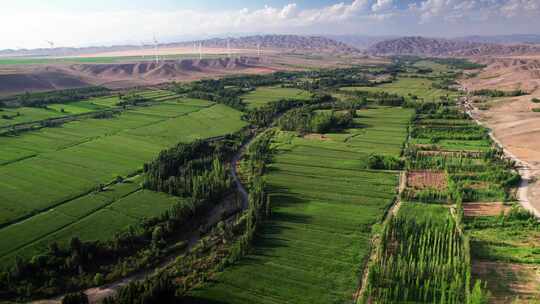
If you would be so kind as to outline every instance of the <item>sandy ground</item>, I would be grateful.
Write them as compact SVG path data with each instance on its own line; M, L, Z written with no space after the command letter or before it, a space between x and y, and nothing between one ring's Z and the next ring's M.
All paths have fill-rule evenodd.
M527 168L523 168L523 177L526 181L528 185L528 189L521 189L518 191L527 191L528 199L530 203L536 210L540 210L540 185L537 181L540 177L540 113L532 112L531 108L538 106L530 101L532 96L520 96L522 97L510 98L501 100L496 103L487 111L477 111L477 116L484 124L492 129L494 135L501 143L507 149L518 158L527 164ZM535 92L533 96L540 97L540 92Z
M461 83L464 88L470 91L481 89L497 89L501 90L518 89L528 91L530 95L508 98L504 98L490 102L490 109L483 111L474 111L474 117L491 129L495 138L512 154L524 162L525 167L520 170L525 180L519 190L522 196L527 196L530 205L540 212L540 183L536 180L540 179L540 113L532 112L532 108L539 108L540 104L531 103L532 98L540 98L540 55L536 56L529 56L509 57L500 59L488 58L476 61L489 65L483 70L478 72L476 77L462 80Z
M472 270L473 276L480 279L488 284L488 288L491 292L492 296L489 302L497 304L520 303L530 303L529 300L538 299L538 290L540 290L540 268L536 265L518 264L481 261L473 261ZM518 298L521 300L514 302Z
M105 52L89 54L82 54L77 56L73 56L74 58L81 57L86 58L109 57L143 56L151 57L156 55L156 49L147 46L143 49L138 49L121 51ZM194 47L160 47L157 51L158 56L175 55L182 55L199 54L199 49ZM226 48L202 48L203 54L208 55L226 54L230 52L233 54L257 54L257 49L233 49L229 50ZM276 50L263 50L263 54L275 54Z
M27 92L48 91L52 90L99 85L115 89L120 89L141 86L150 86L172 81L183 82L193 81L213 77L219 77L237 74L266 74L278 71L347 67L357 64L377 64L387 62L382 59L367 57L353 57L325 55L271 54L265 53L262 57L244 56L232 56L232 58L214 58L171 60L162 61L158 64L152 61L136 62L138 61L106 64L86 64L58 63L42 65L28 65L0 66L0 96Z

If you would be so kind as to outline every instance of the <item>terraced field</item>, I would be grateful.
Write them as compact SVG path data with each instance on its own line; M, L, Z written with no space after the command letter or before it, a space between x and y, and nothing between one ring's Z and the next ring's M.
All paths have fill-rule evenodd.
M338 134L324 134L328 139L299 138L294 133L282 132L273 139L277 151L267 177L271 190L272 220L264 225L258 236L253 253L219 275L215 283L193 292L193 297L213 303L342 303L352 300L360 276L362 261L368 256L372 225L379 221L395 196L398 177L395 172L365 170L366 157L372 152L378 151L398 156L407 133L406 129L413 111L396 108L375 108L357 112L361 115L356 119L357 127Z
M135 174L162 150L181 142L189 142L198 139L218 136L234 132L246 125L240 119L241 113L226 106L190 99L183 101L176 98L150 107L138 107L125 111L112 119L86 119L70 122L56 128L45 128L32 132L25 132L18 136L0 137L0 189L0 249L0 256L3 262L18 253L28 257L43 248L49 240L67 241L72 235L78 235L84 240L96 240L109 238L121 229L145 216L155 216L169 208L174 200L164 195L140 190L138 181L126 184L119 184L104 192L94 193L98 185L106 185L116 180L118 176L127 177ZM97 224L100 228L99 232L94 230Z
M441 97L449 96L450 98L454 98L458 96L458 93L442 89L436 89L432 87L433 81L426 78L416 78L400 77L394 82L371 87L344 87L340 90L349 91L385 92L406 97L416 96L420 99L422 99L427 102L435 101L439 101Z
M270 102L277 101L283 99L301 99L301 100L310 98L310 94L309 92L293 88L269 87L258 87L257 89L247 94L242 97L244 101L248 106L249 109L254 109L265 105Z

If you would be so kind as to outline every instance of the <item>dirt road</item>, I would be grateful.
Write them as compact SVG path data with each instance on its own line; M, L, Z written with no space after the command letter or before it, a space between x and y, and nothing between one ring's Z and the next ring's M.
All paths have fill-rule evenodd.
M188 244L182 252L165 258L159 265L152 269L148 269L137 272L118 281L98 287L88 289L83 292L88 296L90 303L100 303L106 298L112 296L123 287L134 281L141 281L148 277L155 275L162 269L166 268L173 265L177 257L182 254L187 252L194 247L203 236L197 230L188 235ZM242 211L248 207L248 193L239 178L236 169L238 161L240 160L247 147L254 137L252 137L240 148L236 155L232 158L230 172L239 194L240 194L242 203ZM222 219L221 215L226 213L231 210L236 209L238 205L230 203L220 204L211 210L205 224L207 226L214 226ZM33 301L34 304L57 304L61 303L63 296L60 296L53 299Z
M500 123L493 122L493 117L487 117L470 102L468 98L463 99L465 105L467 114L480 125L490 128L489 136L498 146L502 148L506 156L515 161L517 169L522 178L517 194L520 205L527 210L533 213L536 217L540 218L540 201L534 196L530 194L536 190L537 184L532 185L536 175L540 173L538 162L530 163L531 160L535 160L538 155L535 153L522 154L519 158L514 152L519 149L519 142L515 141L518 134L532 130L530 129L520 130L517 132L508 131L513 127L506 125L501 128ZM497 136L496 131L502 134L507 134L501 139ZM532 142L539 141L539 138L535 139L533 137L528 139ZM504 111L503 116L510 116L511 112ZM534 123L540 123L540 118ZM520 140L526 144L527 140Z

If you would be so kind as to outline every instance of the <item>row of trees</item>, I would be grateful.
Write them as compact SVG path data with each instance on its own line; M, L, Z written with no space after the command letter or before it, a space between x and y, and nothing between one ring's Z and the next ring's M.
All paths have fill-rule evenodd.
M304 107L305 108L294 109L287 112L279 119L277 124L282 130L291 131L296 131L302 133L326 133L332 130L339 130L352 127L356 114L356 110L346 111L345 113L333 111L317 111Z
M99 96L104 96L110 94L110 90L104 87L95 86L97 87L90 87L73 89L59 90L47 92L28 93L0 99L0 106L18 106L39 107L43 107L49 104L56 103L67 103Z
M153 161L144 165L144 171L145 177L143 185L144 188L156 191L165 192L172 195L188 197L195 199L217 199L230 188L231 182L230 177L224 167L223 163L231 158L241 144L241 138L237 136L231 136L226 139L214 142L204 141L198 141L187 144L180 144L173 148L161 152L157 158Z
M228 265L233 264L250 252L258 230L271 213L271 209L269 197L266 192L266 186L262 176L265 171L265 164L271 156L270 143L274 134L271 129L258 136L247 148L244 162L249 167L247 171L251 176L248 183L249 193L248 207L240 218L230 227L221 222L216 229L221 231L217 233L223 239L219 240L214 239L212 245L202 241L201 245L196 247L190 255L182 257L172 269L163 271L156 278L149 278L142 282L133 282L120 290L118 294L105 300L105 304L150 303L199 303L189 295L190 290L194 287L204 283L209 279L211 274L221 270Z
M60 246L56 243L51 243L47 252L29 260L17 259L15 267L0 273L0 298L12 299L17 298L23 299L52 296L58 293L73 290L79 290L123 277L132 271L151 267L174 248L166 248L167 241L175 237L179 231L189 231L197 228L209 210L215 206L231 188L231 181L223 164L239 146L244 136L244 132L209 142L200 141L189 145L179 145L172 149L162 152L158 158L145 166L146 177L144 186L161 191L169 191L184 197L159 217L145 220L116 235L113 240L105 242L82 242L77 238L73 238L67 246Z

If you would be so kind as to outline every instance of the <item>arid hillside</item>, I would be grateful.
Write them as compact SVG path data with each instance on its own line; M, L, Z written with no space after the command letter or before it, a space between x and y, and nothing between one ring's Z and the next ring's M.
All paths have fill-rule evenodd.
M485 56L501 56L522 55L535 54L540 53L540 46L523 44L511 45L472 42L460 40L454 40L434 38L416 37L404 37L380 42L367 49L370 54L382 56L399 55L407 55L441 57L462 57Z

